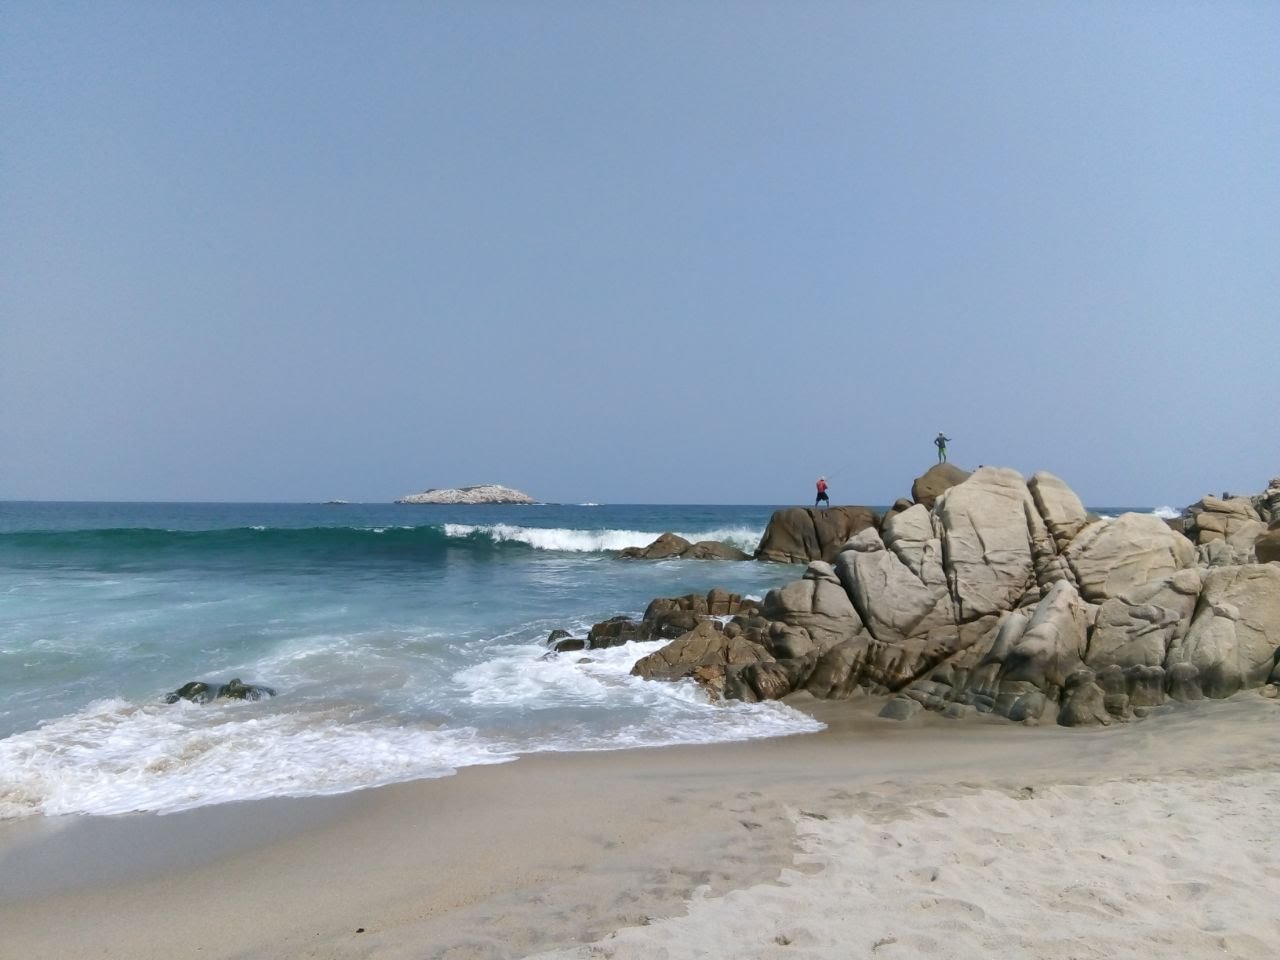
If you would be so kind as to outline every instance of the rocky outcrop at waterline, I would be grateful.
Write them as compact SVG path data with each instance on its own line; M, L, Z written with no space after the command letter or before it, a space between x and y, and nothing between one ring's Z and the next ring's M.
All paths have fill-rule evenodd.
M441 504L464 505L503 504L535 504L539 502L519 490L495 484L483 484L459 488L437 489L433 488L420 493L408 495L395 501L398 504Z
M696 628L700 622L710 617L750 616L758 610L758 602L716 587L705 595L691 594L674 598L659 598L652 601L639 621L623 616L616 616L594 625L585 637L575 637L563 629L552 630L546 642L554 652L563 652L614 647L625 643L677 638Z
M751 559L750 555L739 549L723 542L710 540L691 542L677 534L668 532L661 535L646 547L629 547L621 551L619 557L625 559L701 559L742 561Z
M200 681L189 682L164 697L164 702L170 704L175 703L180 699L202 704L221 699L229 699L254 701L275 696L276 692L273 688L257 684L245 684L237 677L224 684L212 684Z
M1173 526L1150 514L1092 517L1072 490L1058 477L1039 472L1028 481L1013 470L985 467L938 492L932 507L918 502L854 530L836 549L820 546L830 560L812 560L802 578L770 591L758 608L741 609L723 622L702 616L668 646L636 663L633 674L658 679L693 677L715 696L749 700L776 699L800 690L825 699L870 693L895 696L887 715L903 717L922 707L954 716L981 712L1021 721L1085 725L1125 720L1167 701L1227 696L1253 688L1274 695L1280 680L1280 563L1258 562L1257 545L1271 536L1264 523L1280 497L1244 498L1205 498ZM809 551L816 543L809 542L801 531L791 542Z

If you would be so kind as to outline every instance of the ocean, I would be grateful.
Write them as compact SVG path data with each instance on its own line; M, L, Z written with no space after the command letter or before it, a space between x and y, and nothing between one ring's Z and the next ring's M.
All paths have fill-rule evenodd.
M724 588L756 597L798 575L798 567L750 562L619 560L616 550L646 545L665 530L755 549L773 506L488 506L0 502L0 818L177 810L253 798L334 794L392 782L448 775L465 766L509 761L526 752L597 750L778 736L817 729L815 721L783 705L711 704L694 685L647 682L628 675L633 662L660 642L550 656L544 641L554 627L582 635L596 621L619 614L640 615L651 598ZM233 678L273 687L278 696L253 702L163 703L164 696L189 681L225 682Z
M755 549L773 506L599 505L489 506L0 502L0 818L177 810L256 798L334 794L399 781L450 775L464 766L511 761L521 754L715 742L796 734L820 728L815 720L782 704L711 703L693 683L646 682L628 674L634 661L662 642L555 655L547 651L546 636L557 627L582 636L593 623L621 613L638 617L651 599L723 588L755 598L799 575L801 567L753 562L620 560L617 550L646 545L663 531ZM275 688L277 696L256 701L164 704L164 696L191 680L222 684L234 678Z

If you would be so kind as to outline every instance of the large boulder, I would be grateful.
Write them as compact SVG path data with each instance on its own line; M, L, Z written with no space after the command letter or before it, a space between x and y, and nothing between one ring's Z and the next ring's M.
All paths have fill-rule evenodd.
M842 584L830 565L822 561L815 561L810 564L802 578L768 592L761 607L761 613L765 618L792 626L803 627L820 649L825 649L843 641L865 635L866 629Z
M943 563L941 537L934 528L930 511L920 503L888 516L882 526L882 541L912 573L922 584L947 590L948 586Z
M901 643L909 638L922 639L939 629L954 633L955 617L945 580L924 583L895 552L888 549L875 529L866 529L852 539L837 560L836 569L841 582L856 611L875 639L890 643Z
M628 559L664 559L681 556L690 548L691 544L688 540L674 533L668 532L662 534L646 547L628 547L621 551L620 557Z
M1231 539L1235 533L1252 530L1254 538L1265 525L1261 525L1261 519L1250 498L1241 496L1224 499L1207 495L1187 510L1186 532L1196 544L1203 544L1218 539Z
M1187 633L1203 584L1200 572L1192 568L1182 570L1155 581L1132 588L1104 601L1098 611L1086 659L1087 665L1096 670L1113 664L1125 669L1137 666L1160 667L1165 663L1170 646Z
M1036 607L1023 632L1010 644L1000 675L1000 681L1027 681L1055 700L1069 678L1084 667L1090 612L1072 585L1064 580L1054 585Z
M966 481L947 490L936 503L933 514L941 526L944 566L959 620L967 620L1011 609L1035 582L1030 522L1040 523L1033 500L1021 476L1012 469L982 467Z
M1265 683L1275 667L1280 646L1280 567L1269 563L1210 569L1207 573L1197 609L1185 638L1170 647L1166 667L1188 663L1196 669L1200 688L1205 696L1217 698L1227 697L1241 690L1260 686Z
M921 504L927 509L931 510L942 493L968 479L971 473L946 462L935 465L912 482L912 499L917 504Z
M1059 550L1065 548L1084 527L1088 522L1088 514L1078 496L1061 479L1044 471L1035 473L1027 483L1035 504Z
M1153 581L1160 580L1191 565L1195 552L1190 540L1170 529L1159 517L1147 514L1126 513L1115 519L1096 521L1084 528L1063 553L1085 600L1097 603Z
M719 680L721 684L712 684L713 688L722 685L725 670L727 666L774 659L764 648L742 636L728 637L716 621L704 620L692 630L651 654L639 659L632 667L631 674L642 678L671 680L694 676L705 682Z
M661 535L646 547L627 547L618 555L624 559L648 559L652 560L678 558L684 559L747 560L751 557L736 547L717 541L700 541L693 543L674 533L668 532Z
M853 536L864 528L877 526L878 515L868 507L856 506L839 506L826 509L792 507L777 511L772 515L755 554L755 559L785 563L807 563L813 560L833 561L841 548Z

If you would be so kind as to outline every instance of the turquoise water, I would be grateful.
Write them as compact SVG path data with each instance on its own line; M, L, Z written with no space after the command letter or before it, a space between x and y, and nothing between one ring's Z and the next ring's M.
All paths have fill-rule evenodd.
M640 613L651 598L723 587L757 596L795 576L798 568L749 562L620 561L614 553L671 529L691 539L721 539L753 550L773 506L501 506L3 503L0 511L0 817L177 809L255 797L333 793L406 779L446 775L465 765L508 761L523 752L600 749L771 736L814 729L813 721L781 705L712 705L692 685L647 683L628 676L633 661L658 643L549 658L544 640L553 627L581 631L606 616ZM225 681L233 677L274 687L278 697L251 703L162 704L163 695L190 680Z

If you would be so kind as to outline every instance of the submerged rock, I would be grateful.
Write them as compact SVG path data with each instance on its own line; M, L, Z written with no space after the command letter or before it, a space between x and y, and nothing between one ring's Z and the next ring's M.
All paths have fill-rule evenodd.
M276 692L273 688L256 684L245 684L237 677L224 684L211 684L199 681L189 682L164 697L164 702L171 704L183 699L196 703L205 703L219 699L257 700L275 696Z

